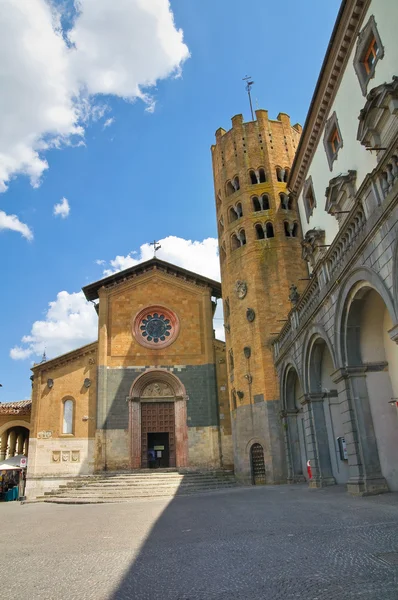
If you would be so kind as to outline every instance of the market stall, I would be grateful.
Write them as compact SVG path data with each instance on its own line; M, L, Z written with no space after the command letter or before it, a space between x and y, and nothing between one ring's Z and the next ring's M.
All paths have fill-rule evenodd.
M0 465L0 501L13 501L23 497L25 485L25 477L27 461L26 457L22 455L18 455L5 460Z

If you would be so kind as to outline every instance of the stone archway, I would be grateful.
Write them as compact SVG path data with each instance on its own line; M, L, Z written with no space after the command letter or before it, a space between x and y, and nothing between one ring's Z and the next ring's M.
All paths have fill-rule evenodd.
M135 380L130 391L129 402L130 444L131 465L132 469L138 469L146 466L146 460L143 456L144 445L142 440L148 428L143 421L152 413L156 416L156 409L174 419L174 426L170 430L170 434L174 436L175 444L170 450L171 466L182 467L188 466L188 440L187 417L187 396L185 388L179 378L169 371L161 369L149 369Z

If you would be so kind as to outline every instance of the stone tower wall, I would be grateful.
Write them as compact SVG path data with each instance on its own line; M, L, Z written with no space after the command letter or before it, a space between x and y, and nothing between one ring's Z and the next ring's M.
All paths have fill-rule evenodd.
M276 120L269 120L267 111L257 110L255 121L244 123L242 115L234 116L231 131L218 130L212 152L225 320L230 401L232 417L235 470L239 478L247 481L251 478L250 449L252 443L259 442L264 446L266 479L269 483L283 482L285 478L285 463L279 414L279 385L273 363L272 341L283 325L290 308L289 288L292 283L302 290L307 282L299 280L308 277L307 267L301 257L301 233L297 205L288 195L286 181L278 181L277 168L282 169L278 177L286 180L299 141L301 126L291 126L288 115L281 113ZM256 211L253 202L253 197L261 199L264 194L268 196L269 209ZM272 224L274 236L257 240L256 226L260 225L267 235L271 233L266 227L267 222ZM243 347L250 347L251 357L246 359ZM286 236L285 226L295 237ZM237 282L243 282L243 286L237 291ZM245 234L246 242L243 246L242 230ZM282 205L280 193L286 194ZM266 181L261 172L264 168Z

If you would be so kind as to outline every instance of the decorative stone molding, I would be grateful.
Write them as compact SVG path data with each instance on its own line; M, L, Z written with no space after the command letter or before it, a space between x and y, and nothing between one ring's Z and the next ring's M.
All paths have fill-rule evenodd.
M343 141L342 136L339 125L336 112L334 111L330 117L326 122L324 132L323 142L330 170L332 171L334 162L337 158L339 150L343 147ZM332 142L332 137L334 132L338 133L337 134L337 141L334 149Z
M325 210L333 216L335 216L339 223L343 220L344 215L338 213L342 211L350 210L353 205L356 193L356 186L357 170L349 170L347 173L338 175L338 176L330 180L325 192L326 198Z
M369 82L374 76L377 62L384 57L384 49L377 28L374 16L372 14L367 23L358 36L357 44L353 62L355 71L359 81L363 95L366 95L367 87ZM364 62L364 57L369 45L373 38L376 40L378 51L371 69L367 72Z
M306 232L304 239L301 243L302 247L302 258L307 261L312 268L314 268L319 259L323 256L325 248L321 247L325 245L325 231L321 229L311 229Z
M398 77L395 75L390 83L384 83L372 89L369 93L364 108L360 111L359 118L359 124L357 134L357 139L361 144L367 148L378 148L384 146L388 143L387 130L389 139L393 136L398 126L396 117L398 114ZM395 122L395 131L391 131L390 120Z

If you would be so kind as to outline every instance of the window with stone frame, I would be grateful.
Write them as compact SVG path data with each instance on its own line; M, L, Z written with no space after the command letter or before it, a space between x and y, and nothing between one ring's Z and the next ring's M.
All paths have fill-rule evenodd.
M313 184L312 178L310 175L304 183L303 192L303 200L306 218L308 224L311 216L312 216L313 212L317 205L316 200Z
M370 80L374 77L377 61L383 58L384 54L384 48L381 41L374 16L372 15L365 26L359 34L354 59L354 68L356 73L364 96L367 94L367 87Z
M333 167L333 163L337 158L339 150L343 147L343 141L336 113L334 111L331 117L327 121L325 126L323 142L330 170L332 171Z
M62 432L64 434L73 435L74 415L74 401L71 399L67 399L63 401L62 406L63 411Z

